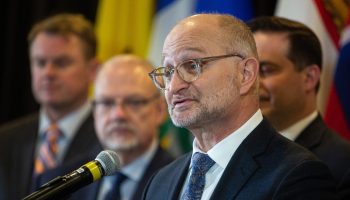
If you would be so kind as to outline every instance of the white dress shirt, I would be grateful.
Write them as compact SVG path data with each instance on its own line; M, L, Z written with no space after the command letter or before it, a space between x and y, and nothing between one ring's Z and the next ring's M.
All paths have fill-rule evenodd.
M289 139L293 141L295 141L295 140L308 125L316 118L318 114L316 110L309 115L291 126L281 131L280 130L280 134Z
M244 140L258 125L263 119L260 108L253 116L238 129L225 138L217 144L211 149L207 153L209 156L215 163L208 171L205 176L205 184L204 189L201 200L206 200L210 198L222 175L232 157L237 149ZM193 150L192 155L197 152L204 153L198 148L196 138L195 138L193 142ZM189 180L191 171L190 169L185 182L183 186L181 194L179 198L180 199L184 192ZM191 169L191 165L188 167Z

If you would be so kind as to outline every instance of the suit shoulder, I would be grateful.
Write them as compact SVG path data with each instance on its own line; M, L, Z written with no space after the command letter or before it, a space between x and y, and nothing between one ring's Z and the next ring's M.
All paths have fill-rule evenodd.
M7 123L1 125L0 128L0 137L2 138L10 136L15 137L18 135L16 134L22 134L26 132L31 129L37 129L38 125L38 113L34 113L17 119Z
M170 153L161 147L159 145L157 152L155 156L156 158L161 160L163 163L167 164L171 162L175 159Z
M305 161L319 161L319 159L310 151L304 147L283 137L284 136L277 136L276 139L271 142L271 150L275 152L277 157L279 157L284 160L288 160L297 163Z
M339 134L332 130L327 128L324 135L324 141L329 143L329 145L333 147L332 150L333 151L339 151L339 153L343 153L348 155L350 159L350 142L347 140L341 137Z
M191 153L187 153L174 160L167 165L160 169L158 173L156 173L160 175L160 176L164 175L166 176L170 173L176 171L177 174L180 170L178 169L180 169L186 165L189 160L191 156Z
M350 142L341 137L339 134L327 127L321 116L319 116L307 126L297 138L295 142L309 149L318 156L321 156L329 154L329 152L332 152L350 156Z
M272 159L276 162L284 162L297 163L298 161L309 160L318 160L310 151L305 148L286 138L280 134L276 132L268 122L264 120L246 139L241 145L243 148L236 149L241 153L248 150L252 155L262 155L257 157L259 157L262 159Z

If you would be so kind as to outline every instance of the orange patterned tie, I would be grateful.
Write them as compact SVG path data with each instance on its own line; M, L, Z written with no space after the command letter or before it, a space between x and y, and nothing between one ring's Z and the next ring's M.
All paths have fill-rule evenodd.
M36 175L40 174L46 170L52 168L54 168L57 164L58 143L59 138L63 135L62 134L57 125L58 124L52 123L49 127L45 133L45 139L41 145L39 151L38 155L35 161L35 164L34 171Z

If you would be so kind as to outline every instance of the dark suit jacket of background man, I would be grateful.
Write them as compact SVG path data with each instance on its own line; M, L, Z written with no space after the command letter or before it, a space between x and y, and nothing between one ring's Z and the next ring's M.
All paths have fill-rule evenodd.
M37 141L39 121L39 115L36 113L0 128L0 162L5 174L8 191L8 199L20 199L29 194L31 189L30 187L33 169L33 164L36 141ZM88 155L92 155L91 157L92 161L96 156L90 147L95 146L99 144L97 137L94 130L94 125L91 113L90 116L83 122L68 148L65 156L63 159L63 163L72 163Z
M2 171L2 167L0 164L0 200L4 200L8 199L7 196L7 189L4 187L8 187L7 186L5 182L5 177L3 169Z
M133 196L131 200L140 200L142 196L143 191L148 181L152 176L152 175L160 169L174 160L173 157L159 146L158 147L156 151L156 152L147 167L146 167L141 179L137 186L135 193L131 196ZM88 200L96 200L98 196L98 192L100 188L102 181L98 181L83 188L74 193L69 200L83 200L81 199Z
M347 198L343 197L345 199L350 199L350 187L345 187L341 184L350 183L350 174L345 174L350 171L350 143L342 138L337 134L328 128L319 114L316 119L309 124L301 133L296 139L295 142L306 148L312 152L322 161L329 167L339 186L343 190L347 190L348 195Z
M306 199L334 199L335 183L328 168L313 155L302 147L288 140L276 132L265 119L248 136L237 149L227 166L211 197L212 200L216 200L220 199L227 200L236 199L234 200L289 199L297 199L298 194L303 194ZM178 199L189 169L191 154L190 152L159 171L152 179L146 187L143 199L151 200L158 199L167 200L174 199Z

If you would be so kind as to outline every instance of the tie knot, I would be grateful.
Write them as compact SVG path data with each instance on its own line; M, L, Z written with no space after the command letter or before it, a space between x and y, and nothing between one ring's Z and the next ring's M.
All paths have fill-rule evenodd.
M50 141L57 141L59 137L63 136L62 135L62 133L59 129L59 128L56 123L52 123L47 129L45 133L46 133L45 137Z
M127 176L120 172L118 172L113 176L115 176L114 185L117 186L118 186L124 181L128 178Z
M215 161L214 161L206 154L201 153L197 152L192 156L192 167L197 170L204 174L215 164Z
M114 179L112 183L113 184L111 189L109 190L104 199L107 200L120 200L121 198L121 186L122 182L126 180L128 177L122 173L121 172L117 172L113 177Z

